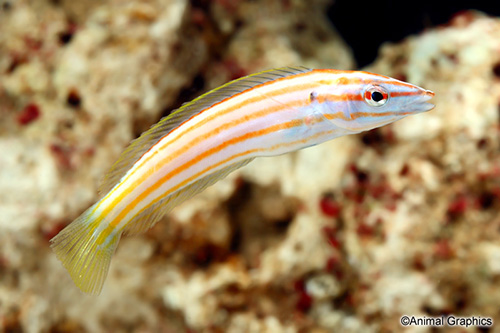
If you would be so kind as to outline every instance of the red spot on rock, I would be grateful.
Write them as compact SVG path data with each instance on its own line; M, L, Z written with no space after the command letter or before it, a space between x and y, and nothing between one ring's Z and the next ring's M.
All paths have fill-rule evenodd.
M452 220L457 218L464 214L468 207L468 203L467 198L463 195L459 195L452 201L451 201L448 207L447 212L447 216Z
M370 225L364 222L359 223L356 229L356 233L362 238L371 238L376 237L380 239L384 239L385 237L385 233L383 227L383 220L379 217L374 224Z
M363 222L359 224L356 230L356 233L361 237L373 237L375 232L375 229L367 224Z
M33 51L39 51L42 47L43 45L43 41L33 38L29 36L26 36L24 39L25 45L26 43L27 48Z
M68 169L68 170L73 168L71 161L71 151L69 148L63 147L57 144L51 144L50 146L50 150L54 156L59 166L64 169Z
M338 234L336 228L330 227L323 227L322 230L326 237L329 244L333 247L337 249L341 248L341 244L338 238Z
M294 289L299 292L304 291L305 289L305 284L303 280L298 280L296 281L295 281L294 285Z
M23 126L28 124L32 122L38 118L39 117L41 113L39 107L35 104L31 103L26 106L18 116L17 118L17 122L21 125Z
M333 256L328 259L325 266L325 270L329 273L336 277L337 280L341 280L344 276L344 271L343 273L341 262L339 258L335 256Z
M450 245L448 240L444 239L436 242L434 246L434 254L437 258L445 260L451 259L454 255L454 252Z
M379 200L392 190L387 184L381 183L377 183L379 184L374 184L369 187L368 190L369 194L375 199Z
M351 201L360 204L364 201L364 191L361 189L357 187L351 187L343 189L343 193L345 197Z
M328 272L332 272L339 266L340 262L339 258L335 256L333 256L329 258L328 259L325 266L325 270Z
M304 292L305 293L301 293L296 305L297 310L301 311L302 312L307 312L310 308L312 304L312 298L308 294Z
M295 290L299 293L299 297L296 304L296 309L301 312L307 312L310 308L312 305L312 300L311 296L307 294L305 287L305 284L303 280L300 280L295 282L294 286Z
M319 205L321 210L324 215L335 218L340 214L341 208L340 204L336 201L335 201L333 196L331 195L325 195L320 201Z

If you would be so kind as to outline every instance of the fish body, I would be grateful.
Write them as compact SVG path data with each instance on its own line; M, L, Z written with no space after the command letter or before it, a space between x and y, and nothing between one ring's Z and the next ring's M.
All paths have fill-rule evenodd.
M387 124L410 115L430 110L434 106L426 102L435 94L416 86L384 76L359 71L315 70L299 67L265 71L236 80L205 94L175 111L132 142L112 168L101 187L102 198L51 240L53 249L81 291L93 294L100 293L109 268L110 260L123 233L139 233L148 229L169 210L257 157L278 155L315 145L345 135L354 134Z

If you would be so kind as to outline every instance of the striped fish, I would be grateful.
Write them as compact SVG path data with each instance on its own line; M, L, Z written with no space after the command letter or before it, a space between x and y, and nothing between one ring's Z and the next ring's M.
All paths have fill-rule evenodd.
M435 93L389 77L359 71L315 70L299 67L291 67L265 71L235 80L205 94L173 112L131 143L111 169L100 188L103 197L51 240L51 246L77 286L85 293L99 294L106 278L112 256L123 233L136 234L151 228L162 216L176 206L259 156L274 156L315 145L340 136L362 132L396 121L410 115L430 110L435 106L427 102Z

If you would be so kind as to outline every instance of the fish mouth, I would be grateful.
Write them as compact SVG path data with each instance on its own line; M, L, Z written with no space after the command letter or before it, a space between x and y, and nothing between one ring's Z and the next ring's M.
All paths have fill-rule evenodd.
M435 106L435 105L426 101L430 100L433 96L434 97L435 93L429 90L424 90L423 88L423 93L417 99L413 104L412 102L411 108L412 112L419 113L428 111L432 110Z

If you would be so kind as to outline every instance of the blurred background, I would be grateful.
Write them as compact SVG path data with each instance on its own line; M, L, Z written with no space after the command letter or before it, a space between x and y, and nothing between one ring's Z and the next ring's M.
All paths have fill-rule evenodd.
M0 0L0 332L402 332L401 315L436 317L444 315L489 317L500 324L500 156L499 151L500 51L500 6L492 1L427 1L269 0ZM434 91L436 109L360 135L346 137L280 157L258 159L177 208L144 235L122 238L103 291L99 297L83 295L49 249L49 240L98 199L97 188L102 177L130 141L181 104L228 81L260 70L296 64L313 68L362 69L398 78ZM428 332L441 331L463 332L461 327L409 327L408 331ZM468 328L473 332L500 331L496 324L491 328Z

